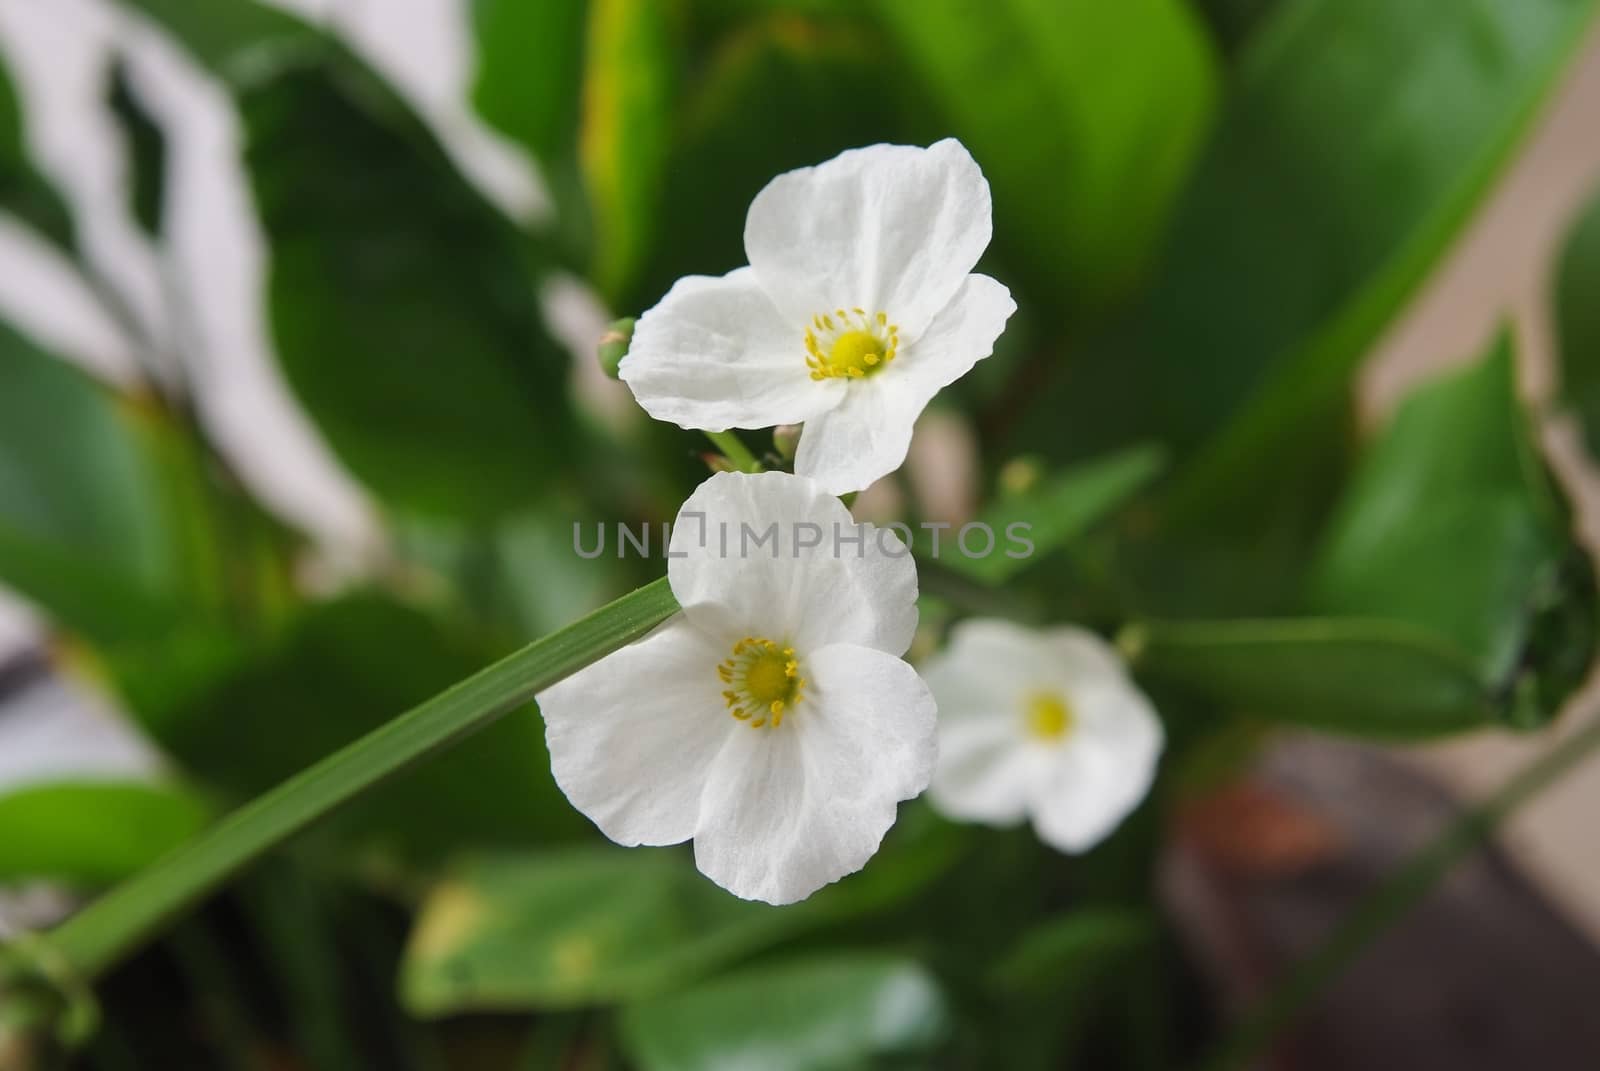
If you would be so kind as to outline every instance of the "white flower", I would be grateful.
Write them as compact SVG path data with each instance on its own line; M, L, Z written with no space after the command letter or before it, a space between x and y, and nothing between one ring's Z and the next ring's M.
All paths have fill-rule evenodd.
M751 265L720 277L692 276L680 279L657 305L641 317L619 373L643 408L657 419L708 432L805 422L794 469L837 495L860 490L899 467L907 454L913 423L935 394L989 355L1015 305L1005 285L971 270L989 243L992 230L990 190L977 164L958 141L947 139L927 148L880 145L844 152L829 162L779 175L758 194L747 214L743 243Z
M940 757L929 800L948 817L1005 826L1029 816L1041 840L1064 852L1083 852L1107 836L1147 795L1163 745L1163 728L1147 698L1133 684L1113 649L1090 631L1069 627L1038 631L999 620L972 620L956 625L949 648L927 663L924 673L939 705Z
M669 542L668 580L683 610L647 636L539 694L555 778L572 803L613 840L625 845L667 845L693 838L696 864L709 878L738 896L778 904L796 901L865 865L896 818L897 804L924 791L934 769L936 741L935 708L927 687L902 658L917 626L917 576L910 553L892 531L855 525L843 506L812 481L782 473L713 475L683 504Z

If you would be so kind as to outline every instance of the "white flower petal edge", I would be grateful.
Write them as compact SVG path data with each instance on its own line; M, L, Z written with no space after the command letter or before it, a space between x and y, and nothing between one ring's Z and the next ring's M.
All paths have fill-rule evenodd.
M642 315L619 373L651 416L690 428L712 431L805 423L796 469L837 495L863 489L903 463L915 420L934 395L990 354L1015 305L1003 284L971 272L992 236L990 190L976 162L959 142L948 139L929 147L877 145L844 153L829 162L776 177L755 199L746 218L745 245L751 264L719 279L697 276L680 280L657 306Z
M901 658L916 627L916 567L894 534L862 525L863 541L836 552L830 528L839 523L857 531L846 510L811 481L785 474L722 474L707 480L683 505L670 543L669 582L685 610L643 638L538 695L556 780L574 805L618 843L660 845L694 839L697 864L707 876L738 896L779 904L795 902L865 865L896 818L898 804L924 791L934 771L937 739L933 697L922 680ZM781 539L753 549L737 541L744 525L761 532L775 522ZM796 523L828 532L819 546L793 536Z
M1163 726L1148 700L1131 680L1113 648L1088 630L1066 627L1038 632L1008 622L979 619L957 625L948 648L925 665L924 672L940 711L940 757L929 798L936 808L951 818L1010 826L1029 816L1040 839L1063 852L1084 852L1108 836L1149 792L1164 744Z
M781 315L757 283L753 270L745 267L721 277L691 276L679 280L656 306L641 316L618 374L652 418L686 427L719 432L732 427L759 428L802 421L837 404L846 388L843 379L820 383L810 379L800 335Z
M847 151L820 165L798 169L776 177L754 198L747 215L744 237L746 254L764 289L787 314L804 324L814 313L855 306L889 311L908 339L915 339L946 305L989 244L992 236L991 191L976 161L959 141L947 138L927 148L883 144Z

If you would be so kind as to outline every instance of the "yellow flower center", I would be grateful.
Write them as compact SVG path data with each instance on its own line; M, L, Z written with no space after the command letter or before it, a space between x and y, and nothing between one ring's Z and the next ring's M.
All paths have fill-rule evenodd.
M803 699L806 681L799 675L799 664L793 648L759 637L745 637L734 644L731 656L717 665L717 675L727 687L722 694L729 712L736 719L747 722L754 728L779 726L785 713Z
M879 371L895 359L899 343L897 325L889 323L887 314L881 311L870 317L861 307L849 310L838 309L833 312L814 315L812 323L805 331L806 361L812 380L832 378L861 378Z
M1056 741L1068 733L1074 725L1075 717L1071 707L1061 695L1051 692L1037 692L1027 698L1024 704L1024 713L1028 731L1034 738L1046 742Z

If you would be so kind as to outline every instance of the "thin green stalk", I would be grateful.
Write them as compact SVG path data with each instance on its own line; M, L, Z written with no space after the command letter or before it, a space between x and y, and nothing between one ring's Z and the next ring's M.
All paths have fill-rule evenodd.
M764 466L750 451L733 431L709 432L704 433L738 471L749 473L758 473L764 471Z
M90 981L124 958L235 873L330 812L411 765L485 727L566 676L647 633L679 609L665 579L651 583L503 659L330 756L243 807L187 845L115 889L60 926L47 938L53 952L80 982Z
M1521 805L1558 781L1600 748L1600 721L1593 723L1529 763L1486 800L1461 814L1434 839L1364 898L1343 919L1315 952L1295 966L1287 979L1268 994L1264 1001L1240 1022L1203 1066L1208 1071L1234 1071L1255 1066L1274 1041L1360 956L1370 943L1421 901L1459 863L1466 859L1491 837L1498 825Z

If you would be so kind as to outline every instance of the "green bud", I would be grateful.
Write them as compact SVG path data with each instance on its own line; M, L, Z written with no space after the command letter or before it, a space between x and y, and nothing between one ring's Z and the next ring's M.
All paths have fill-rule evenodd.
M1037 458L1024 456L1012 460L1003 465L997 475L998 490L1003 497L1019 496L1028 492L1038 484L1044 473L1043 467Z
M773 444L776 451L785 461L792 462L795 457L803 426L799 424L786 424L775 427L773 431Z
M628 353L636 322L635 318L623 317L611 323L599 342L597 354L600 367L609 378L616 379L621 361Z

